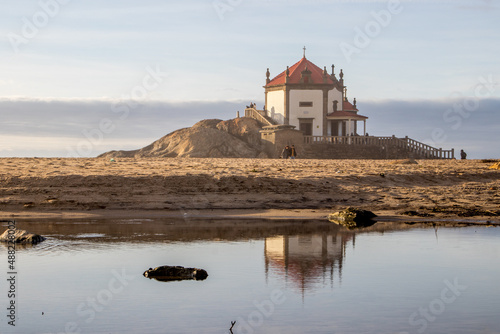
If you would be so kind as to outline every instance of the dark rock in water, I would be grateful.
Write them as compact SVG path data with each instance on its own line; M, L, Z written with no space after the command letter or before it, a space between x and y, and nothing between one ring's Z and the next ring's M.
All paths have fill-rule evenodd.
M31 233L24 230L17 229L13 230L7 229L0 237L0 242L12 242L20 244L37 244L47 239L40 235Z
M330 221L344 226L348 228L352 228L365 227L371 226L376 223L373 219L376 215L371 211L358 209L351 207L343 210L329 215L328 218Z
M181 266L162 266L154 268L155 269L150 268L143 273L144 277L153 278L159 281L187 280L204 280L208 277L208 273L205 270L196 268L185 268Z

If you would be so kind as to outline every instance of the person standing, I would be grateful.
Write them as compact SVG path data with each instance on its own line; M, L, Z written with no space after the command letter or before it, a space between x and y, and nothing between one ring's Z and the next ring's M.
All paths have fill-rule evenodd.
M466 152L462 149L461 148L460 155L462 160L464 160L468 157L467 156Z
M296 151L295 147L293 144L290 149L290 159L296 159L297 154Z
M286 145L281 154L281 157L284 159L288 159L290 156L290 149L288 145Z

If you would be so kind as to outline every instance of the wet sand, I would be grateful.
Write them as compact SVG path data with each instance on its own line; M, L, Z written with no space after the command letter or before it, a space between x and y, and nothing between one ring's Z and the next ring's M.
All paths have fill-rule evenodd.
M308 219L324 219L329 213L351 206L371 210L388 221L436 221L494 223L500 221L500 170L488 168L493 164L475 160L418 160L416 165L394 160L299 160L245 159L179 159L175 158L153 159L117 159L113 161L105 159L31 158L2 158L0 162L0 218L96 218L129 217L134 218L155 217L222 217Z

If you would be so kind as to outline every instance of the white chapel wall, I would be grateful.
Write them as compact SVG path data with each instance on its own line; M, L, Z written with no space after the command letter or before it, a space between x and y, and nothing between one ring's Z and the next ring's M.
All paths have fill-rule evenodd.
M284 124L284 112L285 94L284 90L280 90L276 91L271 91L267 93L267 103L266 108L268 111L270 117L279 124Z
M313 135L318 136L323 135L323 94L322 90L290 90L290 104L289 108L290 114L290 125L294 125L299 130L299 118L313 118ZM313 102L313 107L300 107L298 102Z
M338 110L342 110L343 108L343 104L342 106L343 101L342 96L342 92L337 90L336 88L333 89L328 91L328 113L334 112L333 111L333 101L337 100L339 102L338 105Z

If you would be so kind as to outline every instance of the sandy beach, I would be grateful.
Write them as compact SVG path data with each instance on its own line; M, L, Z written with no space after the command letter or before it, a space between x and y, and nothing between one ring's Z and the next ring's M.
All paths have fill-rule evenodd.
M498 224L500 211L500 170L489 168L493 163L476 160L418 160L415 165L396 160L298 160L248 159L179 159L175 158L153 159L118 159L114 160L94 158L2 158L0 162L0 214L2 219L22 218L133 217L234 217L257 218L325 218L328 213L351 206L371 210L382 217L412 221L427 220L466 221Z

